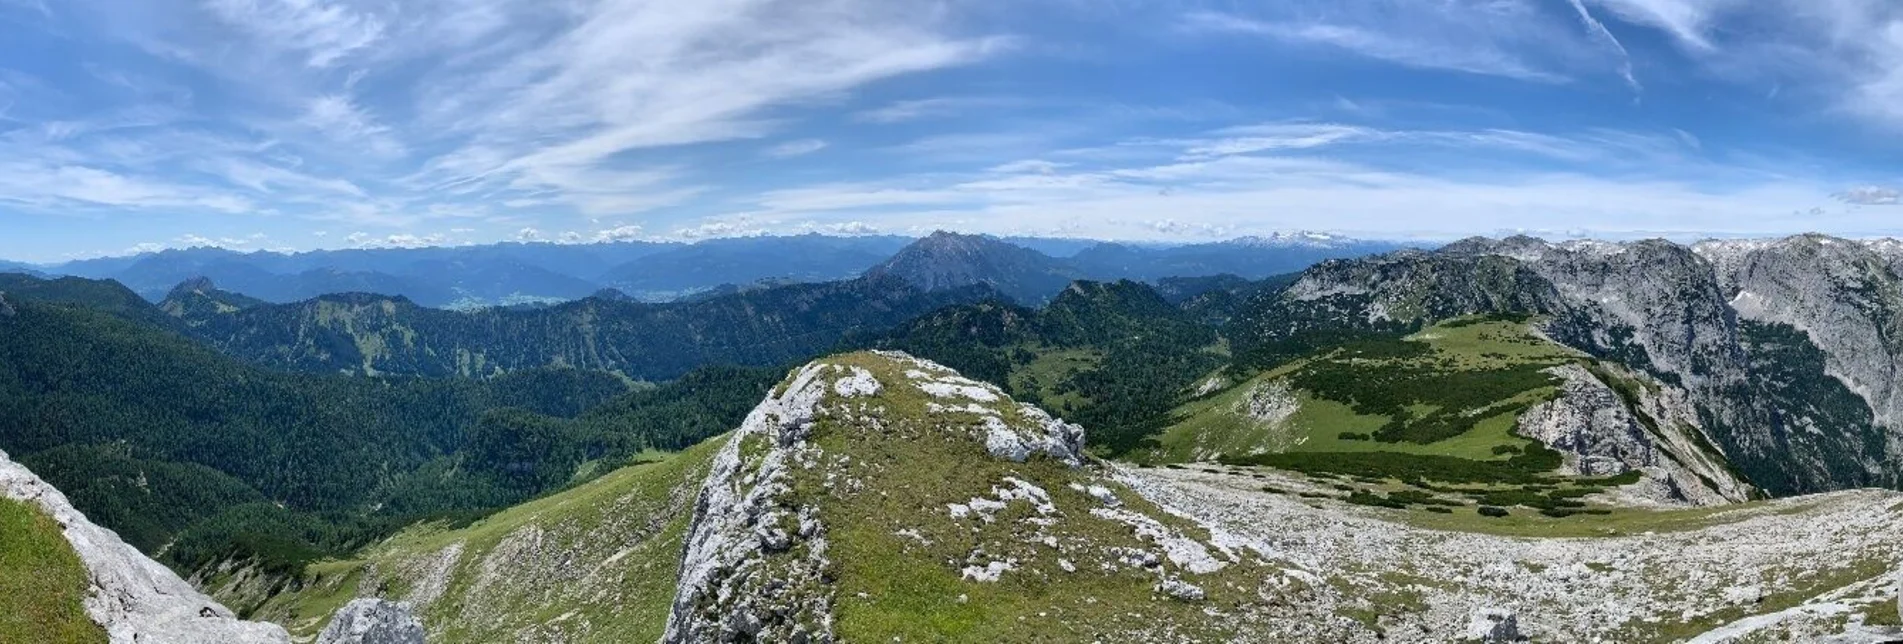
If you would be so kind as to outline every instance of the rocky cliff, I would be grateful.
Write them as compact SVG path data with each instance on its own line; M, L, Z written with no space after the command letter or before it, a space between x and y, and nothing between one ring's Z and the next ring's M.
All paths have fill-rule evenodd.
M120 540L116 534L92 523L72 506L63 494L0 452L0 496L33 505L57 522L88 575L83 605L88 616L102 627L112 644L200 644L211 642L238 644L259 643L289 644L288 634L278 625L238 620L231 610L196 590L177 575ZM8 571L8 574L30 574L23 571Z
M1750 500L1756 489L1735 475L1722 454L1715 451L1689 414L1684 392L1637 373L1603 370L1598 375L1579 365L1565 365L1547 370L1561 380L1559 395L1524 412L1517 421L1518 434L1538 441L1563 454L1565 474L1588 476L1612 476L1635 470L1644 474L1637 485L1616 488L1615 493L1625 505L1680 504L1707 506ZM1606 383L1611 379L1620 389Z
M1328 262L1313 268L1285 292L1259 296L1233 333L1245 351L1332 329L1401 330L1460 315L1507 312L1537 315L1549 338L1645 374L1676 394L1654 402L1676 407L1658 410L1707 436L1752 482L1777 494L1903 483L1897 456L1903 452L1903 436L1897 429L1903 394L1897 373L1903 362L1903 245L1804 236L1770 242L1707 242L1692 248L1664 241L1551 243L1528 237L1465 240L1432 252L1401 252L1374 258Z

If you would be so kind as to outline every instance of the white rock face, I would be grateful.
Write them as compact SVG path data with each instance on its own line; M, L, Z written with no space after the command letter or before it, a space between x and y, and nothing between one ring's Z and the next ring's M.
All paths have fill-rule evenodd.
M316 640L316 644L425 644L425 630L408 603L369 598L354 599L340 609Z
M1489 644L1524 641L1523 637L1519 634L1517 615L1510 611L1490 608L1476 611L1470 621L1466 631L1466 637L1471 640L1475 640Z
M112 644L289 644L288 634L278 625L238 620L230 610L203 594L169 570L120 540L114 532L95 525L73 507L63 494L0 452L0 495L35 505L57 522L89 574L91 587L84 605L88 615L105 629Z
M789 641L832 641L832 597L822 580L829 568L824 529L817 521L803 521L780 504L789 491L790 469L815 456L809 441L818 407L829 391L836 393L882 387L869 375L818 362L804 366L784 389L755 408L716 457L696 505L664 642ZM768 570L766 554L789 552L798 541L806 556ZM808 592L772 593L790 587L805 588Z
M1245 397L1237 402L1237 412L1266 426L1279 426L1300 411L1300 402L1287 380L1278 379L1254 386Z
M1546 370L1561 380L1559 398L1529 408L1518 420L1518 433L1542 443L1564 455L1563 471L1569 474L1604 477L1638 470L1642 476L1641 482L1621 489L1621 501L1629 503L1671 505L1717 505L1748 500L1751 486L1737 479L1714 455L1704 453L1686 432L1697 432L1696 420L1678 417L1683 405L1642 405L1637 410L1627 406L1618 393L1580 365L1568 364ZM1657 400L1666 386L1636 373L1625 372L1612 375L1629 379L1639 395ZM1671 414L1660 418L1653 414Z

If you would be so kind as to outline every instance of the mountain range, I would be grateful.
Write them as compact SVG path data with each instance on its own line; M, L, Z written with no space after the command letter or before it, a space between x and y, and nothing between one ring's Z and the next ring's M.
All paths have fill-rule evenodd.
M1097 244L1060 258L1000 239L942 233L908 243L846 279L760 284L659 304L606 291L561 304L447 311L388 294L342 293L279 304L208 279L174 284L157 304L112 281L0 274L0 468L12 481L0 518L34 526L48 565L76 572L44 595L0 593L0 609L47 616L48 628L170 628L114 615L170 615L168 607L102 613L73 598L114 592L79 537L69 560L34 514L96 521L180 573L210 604L206 626L331 643L355 631L403 642L591 641L1891 641L1903 636L1895 564L1903 555L1903 493L1903 441L1903 344L1903 244L1812 235L1749 242L1551 242L1519 236L1302 262L1286 275L1220 263L1228 247L1341 253L1328 239L1303 237L1136 251L1150 260L1120 265L1123 250ZM70 506L19 490L63 490Z
M328 294L355 292L404 297L423 306L460 308L569 301L612 288L641 301L666 301L727 286L743 287L761 282L808 283L851 279L886 261L916 239L894 236L844 236L805 235L713 239L697 242L621 242L586 244L506 243L482 246L318 251L300 253L244 252L205 247L75 261L45 266L0 262L0 271L114 280L155 302L181 282L204 277L223 287L270 303L290 303ZM1028 263L1075 278L1149 280L1163 277L1232 273L1252 278L1297 270L1319 259L1353 256L1398 248L1396 244L1314 236L1291 235L1184 246L1126 246L1085 240L972 238L1023 249ZM1066 282L1032 281L1049 289L1010 293L1033 303L1053 294Z

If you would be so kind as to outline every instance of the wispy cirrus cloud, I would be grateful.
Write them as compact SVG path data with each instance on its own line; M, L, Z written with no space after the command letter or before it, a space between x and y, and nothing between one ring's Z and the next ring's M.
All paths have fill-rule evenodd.
M266 46L294 51L304 56L304 63L313 67L329 67L348 55L371 46L384 35L384 23L374 15L359 11L347 3L322 0L207 0L203 6L219 19L243 31Z
M829 145L826 141L815 139L802 139L783 143L770 147L764 151L764 155L775 158L788 158L802 156L823 150Z
M1263 16L1204 11L1190 13L1184 18L1183 27L1194 32L1252 35L1303 46L1320 47L1411 67L1460 72L1550 83L1567 81L1568 73L1544 63L1551 45L1565 46L1572 38L1548 42L1550 47L1530 47L1530 41L1549 35L1550 27L1535 19L1537 13L1510 3L1362 3L1346 2L1314 5L1323 9L1308 12L1310 3L1293 3Z

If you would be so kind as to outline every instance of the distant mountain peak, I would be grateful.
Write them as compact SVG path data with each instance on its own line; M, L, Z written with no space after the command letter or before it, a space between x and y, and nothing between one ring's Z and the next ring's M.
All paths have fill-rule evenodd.
M1066 286L1075 276L1074 271L1063 261L994 237L937 231L901 250L891 258L867 271L868 277L895 277L928 292L983 284L991 286L1011 297L1027 303L1041 302Z
M204 294L218 291L217 287L209 277L200 276L183 281L173 288L167 298L193 293Z

